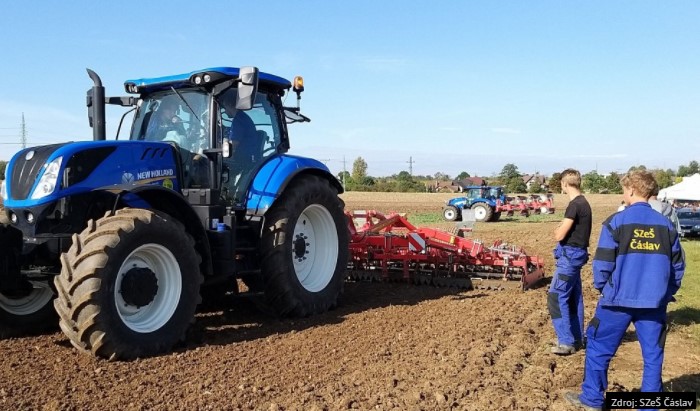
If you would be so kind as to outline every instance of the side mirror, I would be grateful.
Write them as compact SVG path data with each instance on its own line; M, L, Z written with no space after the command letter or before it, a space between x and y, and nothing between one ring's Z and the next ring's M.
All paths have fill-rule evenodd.
M236 104L236 109L241 110L251 110L255 102L255 97L257 92L259 71L257 67L241 67L239 71L239 80Z

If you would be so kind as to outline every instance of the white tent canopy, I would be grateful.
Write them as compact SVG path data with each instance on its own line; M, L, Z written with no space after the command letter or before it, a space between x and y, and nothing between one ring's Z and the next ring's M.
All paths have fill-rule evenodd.
M695 174L688 177L684 177L681 182L667 188L660 190L658 198L662 200L679 200L700 201L700 174Z

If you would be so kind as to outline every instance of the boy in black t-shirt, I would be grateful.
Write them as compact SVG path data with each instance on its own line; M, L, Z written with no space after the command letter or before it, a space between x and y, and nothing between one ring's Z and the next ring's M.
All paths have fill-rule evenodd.
M592 212L589 204L580 191L581 177L579 171L572 169L566 169L561 174L561 183L562 193L567 194L570 200L565 212L564 219L554 232L554 238L558 242L553 254L556 260L556 270L551 283L548 296L548 307L559 343L552 349L552 353L560 355L570 355L583 346L583 337L584 311L581 278L581 268L588 260L588 249L592 222Z

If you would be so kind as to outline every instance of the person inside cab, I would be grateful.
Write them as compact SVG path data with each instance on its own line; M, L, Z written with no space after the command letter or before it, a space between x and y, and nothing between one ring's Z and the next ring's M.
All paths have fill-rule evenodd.
M177 145L184 140L186 133L182 120L177 116L178 106L177 100L171 99L163 99L157 107L154 113L150 116L145 139L147 141L174 141Z

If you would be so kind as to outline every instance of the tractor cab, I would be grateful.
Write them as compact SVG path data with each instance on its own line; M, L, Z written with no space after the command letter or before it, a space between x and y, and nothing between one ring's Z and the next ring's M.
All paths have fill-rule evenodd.
M165 142L175 147L179 154L179 169L180 186L183 190L196 189L215 189L228 206L243 207L247 190L258 170L267 159L274 155L285 153L289 147L285 125L298 110L283 107L281 97L291 85L287 80L264 73L250 73L249 86L245 84L246 69L224 68L213 68L176 76L162 78L130 80L125 83L126 92L139 94L129 139L133 141ZM300 117L302 121L309 119Z

